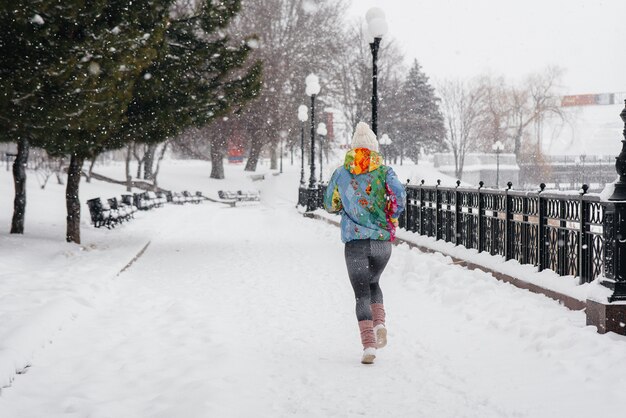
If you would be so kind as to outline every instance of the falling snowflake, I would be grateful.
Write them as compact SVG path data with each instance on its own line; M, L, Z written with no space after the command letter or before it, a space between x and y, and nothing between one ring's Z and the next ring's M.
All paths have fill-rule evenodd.
M42 25L45 23L43 18L38 14L36 14L31 18L30 22L34 24L41 25Z
M100 66L97 62L93 61L89 64L89 72L93 75L99 75L101 71Z
M256 49L259 47L259 43L258 40L254 39L248 39L246 43L248 47L252 49Z

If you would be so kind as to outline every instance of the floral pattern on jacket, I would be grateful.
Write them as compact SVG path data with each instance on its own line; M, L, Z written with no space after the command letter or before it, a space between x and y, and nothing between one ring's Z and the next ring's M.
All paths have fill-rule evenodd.
M405 190L392 168L382 164L382 156L378 153L365 148L357 148L347 152L343 166L336 169L331 178L324 197L324 206L327 211L341 214L341 236L343 242L361 239L386 240L394 241L395 231L398 223L397 219L404 209L406 196Z

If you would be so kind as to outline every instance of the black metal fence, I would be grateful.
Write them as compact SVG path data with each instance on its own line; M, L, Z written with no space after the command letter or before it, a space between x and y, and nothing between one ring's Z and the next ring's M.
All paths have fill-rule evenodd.
M538 192L515 191L508 188L504 190L486 189L481 186L477 189L455 187L425 186L422 182L419 186L407 185L407 207L400 226L407 230L494 255L502 255L506 260L515 259L520 263L537 266L539 271L549 269L561 275L579 276L581 282L589 282L602 274L604 259L604 220L605 208L598 195L587 195L585 185L578 195L550 193L544 191L544 184Z

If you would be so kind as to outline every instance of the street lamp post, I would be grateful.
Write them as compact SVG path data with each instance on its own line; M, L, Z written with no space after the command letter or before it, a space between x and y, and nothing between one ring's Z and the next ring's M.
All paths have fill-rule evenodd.
M372 131L377 135L377 111L378 103L377 84L378 72L377 61L379 48L382 37L387 33L388 27L385 18L385 14L382 9L374 7L368 10L366 14L366 18L369 34L373 37L373 41L370 44L373 62L372 87L373 87L371 100L372 108Z
M315 75L311 73L306 78L306 94L311 97L311 139L310 162L311 163L310 170L310 175L308 191L307 207L307 211L311 211L317 209L317 194L315 174L315 97L319 92L321 88L319 82L319 78Z
M382 147L383 154L385 163L387 163L387 154L388 148L386 147L392 143L392 142L388 135L387 134L383 134L379 142Z
M499 188L499 156L502 151L503 151L504 147L504 146L501 141L496 141L492 146L492 148L496 154L496 161L497 165L496 174L496 188Z
M320 166L320 173L319 182L321 185L323 178L323 139L324 141L326 134L327 136L327 131L326 124L322 122L320 124L319 122L317 129L317 133L320 137L319 141L320 145L320 154L319 158Z
M301 123L301 168L300 187L304 187L305 183L304 178L304 123L308 118L308 108L304 105L300 105L298 109L298 118Z

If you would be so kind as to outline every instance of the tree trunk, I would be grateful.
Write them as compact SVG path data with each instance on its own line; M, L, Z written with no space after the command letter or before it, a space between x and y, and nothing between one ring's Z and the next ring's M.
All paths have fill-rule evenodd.
M458 179L460 179L459 160L459 156L456 150L454 149L453 148L453 153L455 164L455 177Z
M55 173L57 179L58 185L64 185L62 173L63 171L64 159L62 158L60 158L58 162L58 164L56 168Z
M211 136L211 147L210 151L211 161L211 171L210 178L217 179L224 179L225 177L224 173L223 156L222 148L220 143L221 139L215 136Z
M259 158L263 145L259 139L253 139L252 141L250 153L245 167L244 171L256 171L257 164L259 160Z
M277 170L278 168L278 154L277 145L276 141L272 141L270 147L270 169L273 170Z
M127 152L125 162L126 185L126 191L131 193L132 189L132 177L130 173L131 148L131 147L130 143L127 147Z
M165 142L162 148L157 161L156 168L153 174L153 186L155 191L159 190L158 189L158 185L157 181L161 163L164 158L168 144L168 142Z
M12 220L10 233L15 234L24 234L24 226L26 202L26 168L28 160L29 148L28 140L26 138L22 138L18 143L17 155L13 165L13 171L15 191L14 202L14 211Z
M143 162L145 158L145 155L141 157L139 155L137 149L137 144L133 144L133 154L135 158L137 161L137 173L136 177L137 179L141 179L141 172Z
M86 179L86 182L89 183L91 182L91 178L93 170L93 168L96 162L97 158L98 157L94 157L91 161Z
M67 225L66 236L66 241L80 244L80 212L79 187L83 162L85 158L72 154L69 167L68 168L68 178L66 190Z
M155 153L157 145L155 144L150 144L147 148L146 152L143 159L144 163L144 180L150 180L153 178L154 160Z

